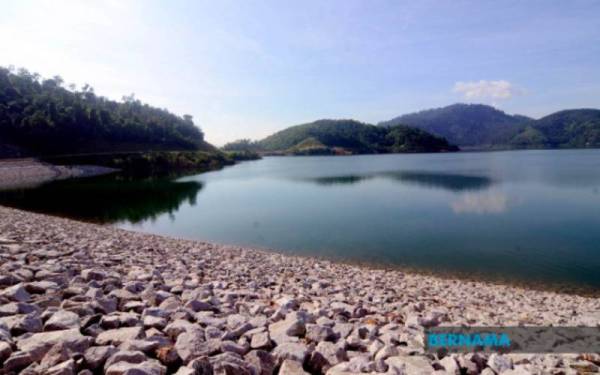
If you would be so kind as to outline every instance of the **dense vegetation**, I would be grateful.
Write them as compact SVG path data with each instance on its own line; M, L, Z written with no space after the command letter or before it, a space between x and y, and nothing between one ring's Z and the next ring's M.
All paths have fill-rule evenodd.
M236 152L256 152L261 151L260 145L257 141L253 141L249 139L241 139L225 144L221 149L225 151Z
M577 110L568 110L557 112L537 120L526 123L525 128L510 140L510 146L517 148L577 148L600 147L600 110L594 109L579 109Z
M524 116L507 114L490 106L478 104L455 104L446 107L426 110L397 117L391 120L379 123L379 125L388 127L402 124L418 128L445 138L451 143L461 146L470 146L485 147L498 144L507 144L509 140L523 128L523 124L531 120Z
M43 157L44 161L59 165L99 165L119 169L127 175L148 176L164 176L168 175L177 176L188 173L200 173L206 171L218 169L224 166L234 164L238 159L228 154L220 152L186 151L154 151L152 152L117 153L72 155L66 156L51 156Z
M132 95L123 98L123 102L117 102L96 95L91 87L86 84L79 92L72 86L67 88L60 77L45 79L24 69L14 72L5 68L0 68L0 152L40 155L167 150L211 150L210 146L205 143L202 131L195 126L191 116L187 115L180 117L162 109L152 107L137 100Z
M454 151L458 149L454 146L449 145L447 141L421 130L400 126L389 128L378 127L352 120L319 120L312 123L294 126L276 133L258 142L260 150L268 152L279 152L295 154L348 154L402 152L425 152Z

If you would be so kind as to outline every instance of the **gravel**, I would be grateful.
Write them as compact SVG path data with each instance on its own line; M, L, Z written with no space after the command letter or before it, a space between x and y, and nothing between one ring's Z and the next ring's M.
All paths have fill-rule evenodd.
M265 251L150 235L0 207L0 373L53 374L306 374L384 373L389 374L570 374L598 371L599 354L453 354L446 356L424 352L424 328L447 325L511 326L516 325L597 326L600 322L600 300L582 296L408 273L397 270L384 270L279 254Z

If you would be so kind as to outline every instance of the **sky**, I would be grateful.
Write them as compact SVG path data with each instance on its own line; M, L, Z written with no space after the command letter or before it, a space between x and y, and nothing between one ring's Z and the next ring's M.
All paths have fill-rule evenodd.
M600 1L557 0L497 1L423 0L416 1L352 0L218 0L106 0L3 0L0 15L0 65L22 67L46 77L61 75L66 83L91 84L97 94L118 100L132 92L142 101L180 114L190 114L205 133L207 140L218 145L240 138L259 139L285 127L322 118L352 118L373 124L406 113L460 102L489 104L507 112L539 117L565 108L600 107Z

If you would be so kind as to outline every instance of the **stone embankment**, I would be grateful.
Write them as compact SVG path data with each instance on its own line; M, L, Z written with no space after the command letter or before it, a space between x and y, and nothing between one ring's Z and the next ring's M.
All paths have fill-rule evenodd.
M27 158L29 159L0 159L0 190L13 189L31 187L54 180L67 178L92 176L111 173L117 170L99 166L57 166L42 162L36 159Z
M542 355L538 354L490 354L434 355L424 352L424 328L439 325L597 325L600 321L600 299L530 290L515 287L440 278L396 271L380 270L236 247L167 238L36 214L0 207L0 364L2 373L45 374L225 374L347 374L370 373L401 374L573 374L599 371L599 354Z

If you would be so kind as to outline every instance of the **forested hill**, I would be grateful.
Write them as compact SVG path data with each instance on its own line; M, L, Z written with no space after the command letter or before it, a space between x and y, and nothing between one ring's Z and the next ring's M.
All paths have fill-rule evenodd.
M551 114L540 119L526 123L524 128L511 140L510 145L515 148L596 148L600 147L600 110L596 109L575 109L573 110L565 110Z
M255 150L293 154L351 154L374 153L403 152L425 152L456 151L456 147L449 144L445 139L434 136L422 130L400 126L389 128L378 127L352 120L330 120L326 119L287 128L255 143L249 143L246 139L237 143L240 147L251 147ZM225 147L234 148L235 143Z
M132 96L124 98L123 102L112 101L95 94L92 88L86 85L80 90L65 87L60 77L44 79L23 69L16 72L0 67L0 152L26 152L33 155L48 155L88 153L175 150L213 150L205 141L202 131L194 124L191 116L185 115L180 117L167 111L144 104Z
M388 121L380 122L379 126L392 126L400 124L416 127L445 138L450 142L462 146L475 146L482 147L499 144L505 144L523 128L523 124L531 120L525 116L507 114L490 106L479 104L455 104L446 107L426 110L400 116Z

